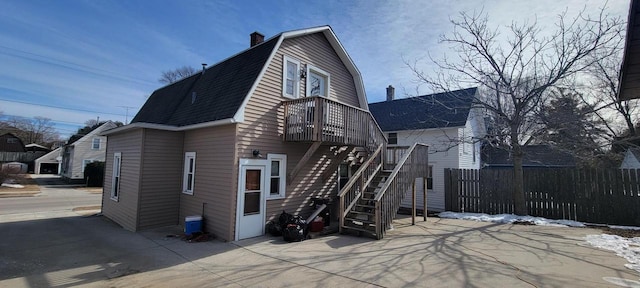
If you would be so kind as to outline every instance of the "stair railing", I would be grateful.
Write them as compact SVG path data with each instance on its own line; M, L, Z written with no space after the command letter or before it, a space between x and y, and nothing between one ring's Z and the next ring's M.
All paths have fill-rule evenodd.
M340 223L339 228L340 232L342 232L344 224L344 219L347 214L360 198L364 190L369 184L377 173L382 169L383 163L383 151L386 144L381 143L372 155L366 160L345 185L338 194L339 202Z
M407 151L395 167L382 188L374 199L375 203L376 238L381 240L395 217L405 194L412 189L416 178L427 176L428 168L428 146L420 143L414 143Z

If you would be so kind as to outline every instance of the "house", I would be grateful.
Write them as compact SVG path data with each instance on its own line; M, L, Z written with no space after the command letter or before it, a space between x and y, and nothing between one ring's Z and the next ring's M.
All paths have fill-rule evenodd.
M623 160L620 166L620 169L640 169L640 149L633 147L635 148L630 148L626 150Z
M387 157L391 157L388 162L394 164L406 148L416 142L429 144L429 173L427 183L427 211L443 211L445 207L444 184L444 169L449 168L480 169L480 141L486 135L484 122L479 110L472 105L478 89L474 88L400 99L395 99L394 88L390 85L387 89L387 101L369 104L369 108L374 117L388 138ZM409 197L405 197L404 207L410 207ZM418 197L422 195L422 185L418 185ZM417 203L423 203L420 198ZM423 205L418 205L421 210Z
M7 134L0 135L0 152L26 152L25 146L21 139L14 135L10 133L5 133Z
M571 168L576 167L576 158L570 153L556 149L548 145L540 144L542 145L528 145L521 148L524 154L523 159L523 168ZM486 169L513 168L513 161L509 151L498 147L493 147L489 145L484 145L482 148L482 168Z
M60 175L67 181L72 182L78 182L84 179L84 168L89 163L97 161L105 161L105 154L107 145L106 141L107 137L100 135L105 131L116 127L116 123L109 121L103 123L85 135L73 142L62 147L61 152L62 159Z
M52 151L38 158L34 162L34 174L60 174L61 172L62 164L61 166L62 160L62 147L58 147Z
M626 39L623 60L621 67L619 76L618 97L621 101L640 98L640 83L638 83L638 78L640 74L640 34L638 33L640 30L640 0L631 0L630 5L627 26Z

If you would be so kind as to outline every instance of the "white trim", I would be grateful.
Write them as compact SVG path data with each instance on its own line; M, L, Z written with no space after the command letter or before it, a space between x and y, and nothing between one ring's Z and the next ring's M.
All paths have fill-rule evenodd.
M265 159L253 159L241 158L239 160L238 171L238 178L236 194L236 209L235 211L236 217L234 236L235 241L239 240L239 225L240 221L241 213L243 207L240 207L241 202L240 199L241 195L242 179L242 170L243 166L265 166L265 175L266 173L267 167L270 163ZM265 209L263 215L263 222L267 223L266 222L266 201L262 201L261 205L265 205L260 208ZM263 182L263 184L267 184ZM265 191L266 193L266 186Z
M265 196L266 200L284 199L286 196L286 187L287 155L285 154L267 154L267 160L268 162L266 171L266 175L269 180L267 184ZM271 181L270 183L272 177L271 172L271 167L272 161L279 161L279 175L280 180L279 187L279 195L271 195Z
M119 127L105 131L101 135L105 136L130 130L138 128L145 129L151 129L169 131L182 131L202 128L218 126L237 123L242 122L237 120L234 118L228 118L219 120L207 122L184 126L176 126L160 124L142 122L138 122Z
M182 194L193 195L195 186L195 181L196 159L196 152L185 152L184 160L183 173L183 177ZM190 182L189 179L189 175L191 175ZM190 166L193 165L193 167Z
M111 189L110 199L115 201L119 201L120 190L121 176L121 162L122 156L121 152L114 153L112 172L112 176ZM116 176L118 180L116 184Z
M283 54L282 67L282 96L291 99L295 99L300 98L300 72L301 66L300 61L292 57ZM293 81L294 81L293 86L293 94L288 94L286 88L287 88L288 64L290 62L296 65L295 73Z
M306 90L306 95L307 97L316 96L321 96L327 98L331 98L329 97L330 93L330 73L327 72L315 66L308 64L307 65ZM311 86L310 83L311 75L312 73L320 76L324 78L325 78L326 82L324 85L325 93L327 95L311 95L311 91L310 90Z

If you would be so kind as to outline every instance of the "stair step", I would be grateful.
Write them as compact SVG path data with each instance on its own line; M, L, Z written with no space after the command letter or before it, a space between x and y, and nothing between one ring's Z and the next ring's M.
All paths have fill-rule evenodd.
M358 211L352 210L348 212L351 213L362 215L373 216L375 215L375 213L364 211Z
M353 218L349 217L345 217L345 223L347 223L347 221L352 222L358 223L358 222L363 224L360 224L364 226L367 225L371 225L375 224L375 221L365 219Z

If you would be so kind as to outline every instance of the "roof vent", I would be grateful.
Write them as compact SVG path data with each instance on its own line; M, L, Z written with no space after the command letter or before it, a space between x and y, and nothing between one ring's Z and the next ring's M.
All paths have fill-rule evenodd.
M192 92L192 97L191 102L193 105L195 101L197 96L196 92L194 92L196 91Z
M204 74L206 69L207 64L205 63L200 64L202 65L202 74Z

